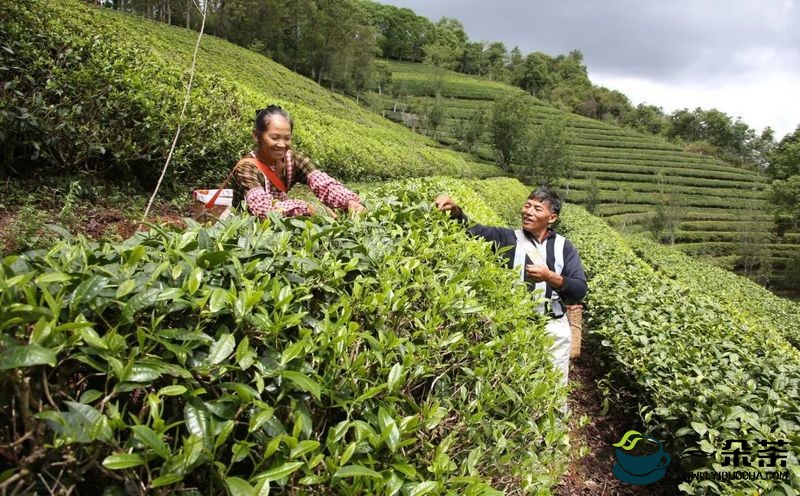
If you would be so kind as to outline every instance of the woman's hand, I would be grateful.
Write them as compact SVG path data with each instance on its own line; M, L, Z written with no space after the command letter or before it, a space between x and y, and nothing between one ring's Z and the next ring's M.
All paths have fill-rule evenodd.
M349 213L356 215L361 213L366 212L366 208L359 202L355 200L350 200L347 204L347 209Z

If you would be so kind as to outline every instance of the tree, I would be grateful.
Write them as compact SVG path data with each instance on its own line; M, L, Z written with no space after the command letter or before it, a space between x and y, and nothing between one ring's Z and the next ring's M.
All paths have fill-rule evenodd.
M437 94L434 100L427 108L425 122L432 133L432 137L436 140L436 132L438 128L442 123L444 119L444 105L440 94Z
M510 51L509 55L508 72L509 70L510 81L512 82L518 79L524 65L524 58L522 53L518 46L514 46L514 48Z
M794 132L786 135L775 147L769 155L769 164L767 170L768 174L774 179L768 191L768 198L772 204L773 211L778 230L781 234L793 225L800 226L800 125Z
M456 125L456 136L459 141L459 148L463 151L469 153L473 151L475 146L480 140L486 126L486 113L482 110L475 110L468 119L459 119Z
M520 148L519 165L516 170L524 182L531 184L553 185L559 179L571 177L574 166L573 160L567 143L566 124L563 118L554 117L537 126L531 126L528 130L525 142Z
M423 48L425 63L438 67L448 69L453 69L458 59L459 54L457 50L449 45L444 43L431 43L425 45Z
M774 179L785 180L792 176L800 174L800 125L794 132L786 135L777 145L769 155L769 165L767 171L770 176Z
M418 61L421 55L421 47L428 42L428 37L434 26L427 18L415 14L412 10L378 3L366 0L359 3L365 8L369 22L376 29L378 36L377 42L380 53L383 57L396 59Z
M578 50L572 50L567 56L561 55L551 60L549 70L553 77L554 84L547 97L553 103L559 104L563 109L573 111L583 102L587 100L592 90L592 86L586 68L583 64L583 54Z
M673 112L669 117L669 125L666 132L667 137L671 139L678 139L688 142L697 142L704 141L712 145L718 150L716 154L729 161L754 164L763 163L763 153L771 148L771 144L764 141L772 138L769 130L765 130L760 136L751 128L739 118L734 119L722 112L716 109L705 110L697 107L693 112L683 109Z
M486 72L484 52L484 44L477 42L471 42L466 44L459 66L459 72L470 74L482 75Z
M390 86L390 92L391 96L394 101L393 106L393 112L397 112L397 108L399 100L405 97L408 93L405 82L402 79L397 81L393 81Z
M794 175L784 180L775 180L771 185L768 193L768 197L773 207L777 223L789 223L800 227L800 175Z
M490 125L492 140L500 167L506 171L510 170L511 163L517 153L522 140L525 135L529 118L522 99L516 96L506 96L496 100L492 109Z
M462 57L466 48L468 39L462 25L458 20L446 17L442 17L436 24L433 30L433 34L430 40L423 48L426 63L449 69L455 69Z
M508 70L506 68L508 56L507 50L505 46L502 42L493 42L487 46L484 57L487 65L489 78L493 80L503 80L507 79Z
M589 213L594 214L599 203L599 188L596 177L593 173L590 177L588 185L587 196L585 207Z
M760 171L766 171L769 166L769 159L776 147L774 135L774 130L769 126L764 128L761 134L751 142L750 151L751 156L750 159L752 163L758 165Z
M758 205L751 205L747 208L742 210L741 218L748 219L740 229L738 245L736 251L737 258L736 265L741 269L742 273L762 286L767 286L772 276L773 267L771 254L768 245L771 241L769 236L765 236L762 227L756 222L752 221L751 213L757 209Z
M667 179L660 171L656 177L659 188L656 198L654 211L645 223L645 226L656 241L674 244L677 230L680 220L678 213L679 202L672 191Z
M626 116L633 111L633 106L627 96L618 91L605 88L601 86L595 86L592 91L592 96L597 103L597 114L595 118L605 121L620 123L624 122Z
M784 270L784 277L781 286L795 289L800 287L800 253L799 253L792 256L786 263Z
M669 126L665 135L671 139L679 138L688 141L701 141L704 137L703 127L701 119L697 112L692 112L685 108L675 111L669 115Z
M391 69L386 62L380 61L374 63L374 73L375 77L374 80L377 85L378 92L381 96L384 90L392 85L392 73Z
M513 83L531 94L540 98L545 98L546 93L552 88L553 82L549 67L549 61L550 57L540 52L529 54L526 58Z
M663 133L667 126L668 122L662 108L652 105L640 104L624 117L623 124L629 127L645 132L658 135Z

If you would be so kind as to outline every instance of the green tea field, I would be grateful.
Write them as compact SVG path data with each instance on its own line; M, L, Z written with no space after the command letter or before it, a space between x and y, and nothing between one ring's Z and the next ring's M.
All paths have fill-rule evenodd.
M485 147L474 157L447 148L447 131L437 141L420 135L247 49L204 35L186 119L178 123L197 33L69 0L0 2L1 118L5 196L0 205L3 249L0 261L0 494L159 495L376 494L397 495L596 494L606 488L615 494L794 495L800 490L800 308L748 279L707 263L691 253L730 257L743 230L766 234L771 220L762 210L765 180L752 172L684 152L667 143L575 116L568 116L572 147L580 164L557 228L578 248L588 277L583 353L566 388L551 360L547 317L535 311L542 296L529 290L490 247L433 206L436 195L451 195L475 223L516 227L531 187L501 173ZM207 224L183 217L192 188L217 184L251 143L253 111L277 101L294 114L296 146L359 194L367 210L359 214L257 217L238 211L226 220ZM612 474L614 443L627 429L638 429L662 441L672 460L664 483L641 488L619 481ZM663 185L680 204L679 250L614 227L639 223ZM452 125L513 88L448 73L442 85ZM713 474L733 472L724 453L742 441L755 459L762 444L784 447L786 468L752 464L752 477L715 479ZM166 158L176 125L184 129L154 215L139 223L143 205ZM394 79L406 79L408 93L427 99L431 69L395 63ZM765 243L777 266L800 246L797 232ZM602 186L596 216L583 209L590 180ZM543 118L558 111L532 99ZM111 216L128 230L109 232ZM310 195L299 186L292 196Z
M555 117L566 122L569 147L575 164L575 175L563 184L570 200L580 204L593 203L595 212L626 233L640 231L659 205L670 211L676 223L671 239L678 247L696 256L708 256L726 268L739 268L747 250L743 245L756 243L758 250L768 253L772 264L771 284L778 287L783 285L782 277L791 258L800 252L799 233L776 233L765 200L765 190L769 179L752 170L728 164L715 158L687 152L665 140L558 110L514 87L497 82L413 63L387 61L392 72L392 82L404 90L397 95L376 95L385 116L398 122L420 127L427 109L435 103L437 91L444 105L444 119L436 134L437 141L454 146L458 141L458 128L482 111L487 120L496 98L514 94L525 100L538 123ZM476 160L494 164L495 159L488 130L485 130L474 154Z

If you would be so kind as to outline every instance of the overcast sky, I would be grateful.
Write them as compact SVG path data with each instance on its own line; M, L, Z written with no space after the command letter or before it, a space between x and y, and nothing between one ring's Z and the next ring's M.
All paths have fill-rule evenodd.
M591 82L624 92L634 104L645 103L661 106L667 113L679 108L714 107L734 117L740 117L757 131L771 125L779 139L796 128L800 121L800 0L684 0L662 1L611 0L607 1L567 0L548 2L536 0L379 0L385 3L409 8L435 22L444 15L461 20L471 41L503 41L509 50L516 45L525 53L541 51L550 55L567 54L572 48L582 51Z

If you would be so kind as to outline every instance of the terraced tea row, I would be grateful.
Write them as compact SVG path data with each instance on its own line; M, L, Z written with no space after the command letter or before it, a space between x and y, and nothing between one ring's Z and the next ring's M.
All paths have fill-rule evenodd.
M626 208L630 204L643 206L645 210L629 210L628 213L639 211L652 211L658 204L664 204L659 195L650 193L625 192L617 190L600 190L594 193L571 188L565 195L570 201L582 204L587 203L592 200L607 207L612 207L616 204L624 204L619 208ZM666 201L666 206L671 208L675 206L688 207L694 207L700 209L710 208L733 209L752 209L763 203L763 200L743 198L731 196L690 195L683 194L670 196Z
M622 163L632 160L643 160L647 163L667 163L686 164L691 167L702 165L702 169L718 170L747 175L758 176L755 172L725 164L715 159L685 152L664 150L650 150L646 152L639 150L621 150L613 147L574 145L573 150L577 156L585 156L597 159L616 159Z
M720 300L730 311L738 313L747 308L747 315L754 318L762 329L775 328L796 347L800 348L800 309L800 304L776 296L759 285L725 270L694 259L676 250L655 243L640 236L632 236L626 239L638 256L650 264L654 269L672 279L676 280L683 286L699 292L706 292L728 295L725 299Z
M725 442L746 439L751 447L762 441L793 443L800 431L800 358L797 350L788 344L785 337L797 338L796 310L788 311L789 322L771 312L775 300L758 301L758 293L741 295L735 287L737 283L749 289L749 282L739 278L721 285L714 281L716 274L709 268L707 279L697 268L698 280L688 285L684 279L695 275L694 265L670 264L670 270L662 274L655 270L602 222L577 209L566 209L563 221L570 239L579 247L590 278L591 349L604 357L615 380L612 395L638 402L641 418L647 430L667 437L674 462L698 474L736 470L722 462ZM691 480L680 485L680 489L689 494L793 494L800 485L796 471L792 470L791 480L784 483L769 480L769 476L748 480ZM705 456L689 457L687 450L700 450ZM788 464L795 464L796 454L790 452ZM753 464L753 471L770 471ZM748 311L752 305L759 306L758 313Z
M619 184L632 183L653 183L653 167L639 166L599 166L598 165L583 167L573 173L573 178L584 179L594 178L599 181L614 181ZM724 188L762 191L766 188L767 183L752 181L748 179L744 180L730 179L709 179L707 173L704 177L687 176L685 170L670 168L658 168L657 172L664 177L660 181L679 186L700 186L708 188L720 189ZM619 170L632 171L630 172L616 172ZM724 173L719 173L724 177L729 177Z
M674 245L678 249L687 254L709 256L713 257L734 254L741 250L741 244L736 242L707 241L692 243L678 243ZM772 256L784 259L790 259L796 257L800 250L800 244L780 243L766 243L762 245Z
M772 222L768 215L754 212L763 211L768 179L740 167L735 167L713 158L685 152L678 146L656 138L573 115L560 114L566 119L568 141L577 166L574 179L568 181L566 189L570 200L585 203L591 199L598 204L598 213L615 216L609 221L628 230L643 229L657 206L667 200L679 223L675 236L680 243L724 242L734 244L741 241L743 232L761 229L768 237ZM444 118L436 133L438 140L449 145L457 145L461 120L474 118L478 110L488 115L492 108L492 101L460 98L433 98L433 89L429 88L428 96L416 96L411 110L423 112L435 104L444 105ZM700 225L681 227L680 221L692 219L728 219L728 223L709 229ZM489 136L487 131L474 152L481 160L492 161L494 153L488 144ZM537 100L532 107L535 114L534 120L538 122L559 114L558 110L541 106ZM795 244L793 235L769 244ZM779 269L785 265L786 259L775 254L775 267ZM738 250L724 250L720 256L729 260ZM760 221L755 224L746 220L760 215ZM394 101L387 97L384 106L394 105ZM414 65L406 65L403 70L413 71Z
M762 226L745 221L738 224L739 230L730 231L718 230L709 230L705 231L684 229L682 224L677 231L676 229L675 238L676 243L728 242L729 243L737 243L741 241L744 235L752 237L753 232L758 232ZM782 237L772 236L764 239L769 239L773 241L772 245L787 245L796 246L800 245L800 233L785 233Z
M676 209L675 215L680 221L677 228L689 231L695 230L702 231L737 231L746 226L754 226L760 232L767 233L774 229L774 224L772 216L766 213L758 214L742 211L737 214L727 211L717 214ZM613 226L643 224L652 215L648 212L631 212L604 216L605 220Z
M767 196L763 189L725 188L717 188L711 189L704 186L684 186L676 180L665 183L639 181L622 183L618 181L610 181L587 179L571 179L565 182L571 189L586 191L593 185L603 191L651 192L651 193L664 191L676 195L681 198L685 195L701 195L719 197L728 197L738 199L763 199Z

